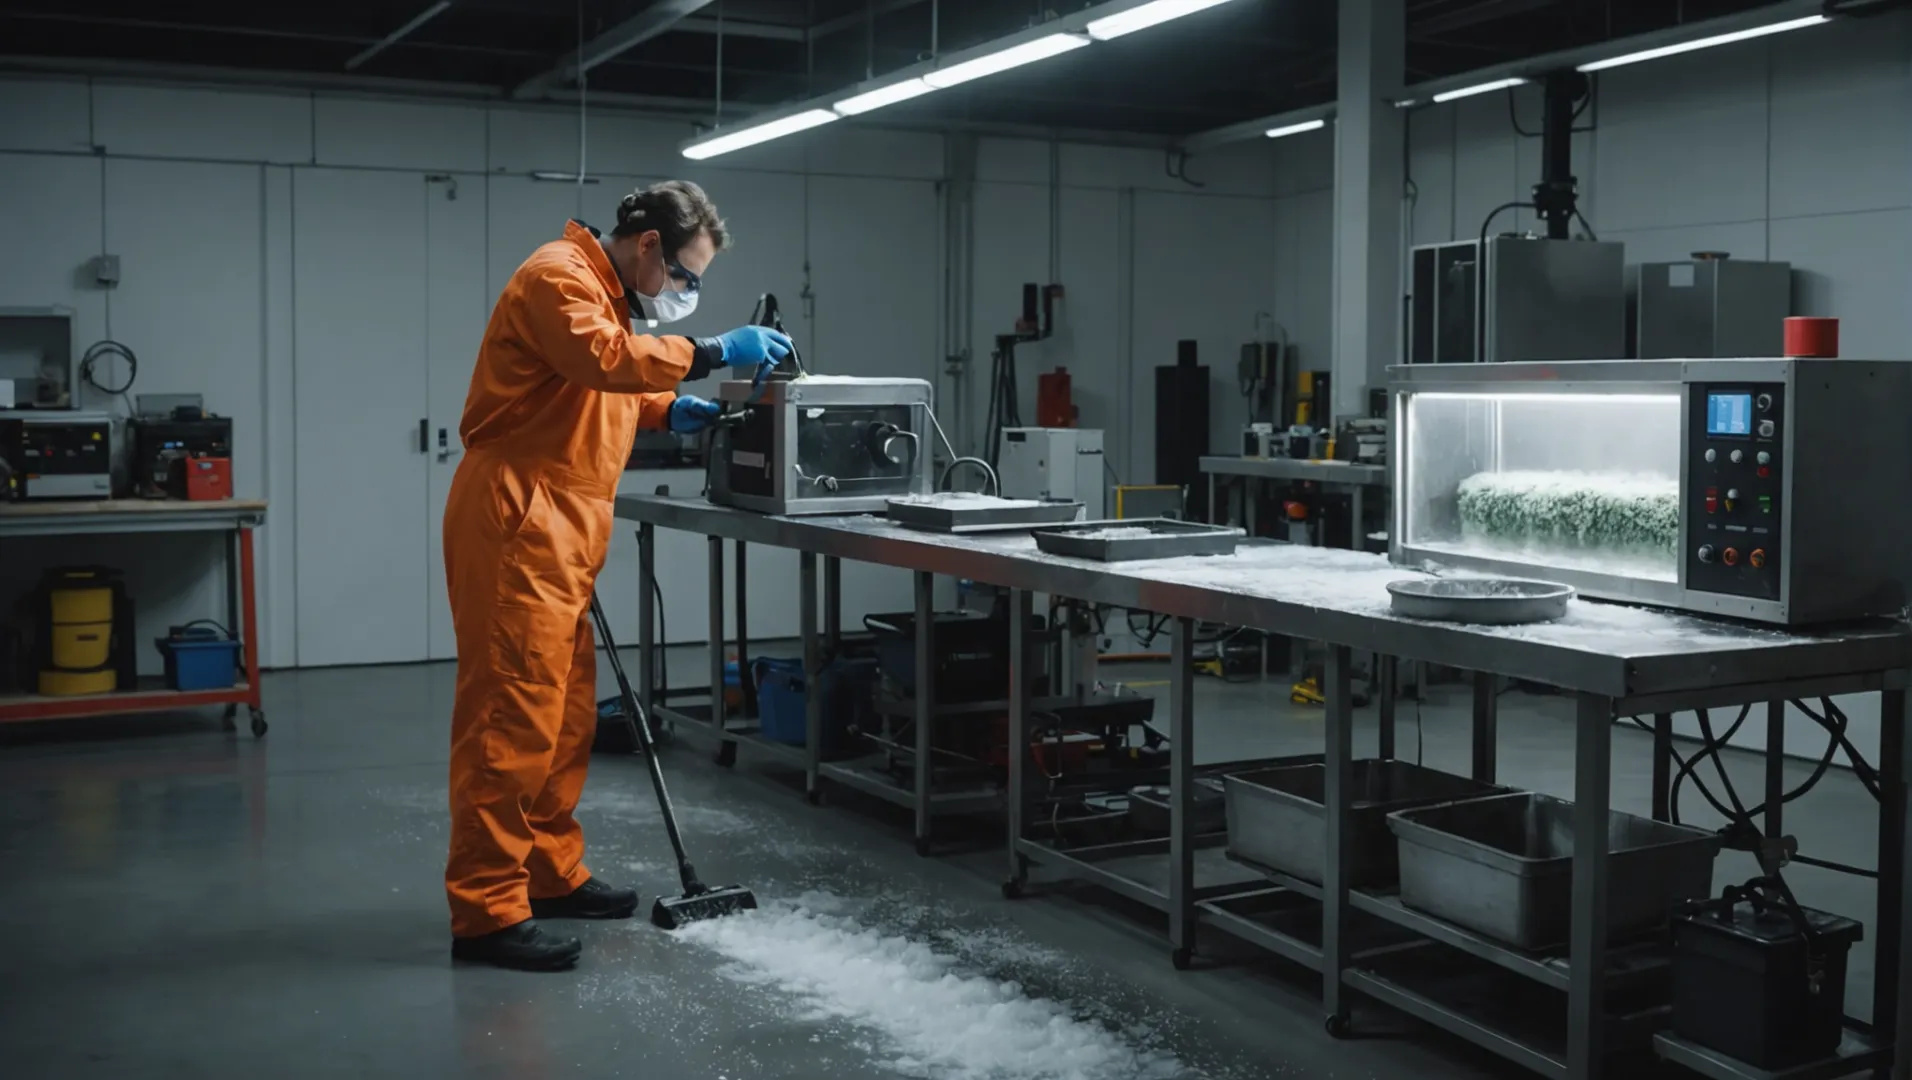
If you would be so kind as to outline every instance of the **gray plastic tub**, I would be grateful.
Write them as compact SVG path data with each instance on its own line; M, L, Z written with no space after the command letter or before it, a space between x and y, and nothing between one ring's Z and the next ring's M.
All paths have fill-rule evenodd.
M1529 952L1557 948L1568 941L1571 907L1574 804L1544 795L1523 792L1396 812L1387 821L1398 840L1401 900L1406 906ZM1635 937L1664 925L1681 902L1711 895L1714 860L1722 846L1718 835L1615 811L1609 815L1608 933L1615 938Z
M1325 869L1325 766L1312 764L1251 771L1226 778L1229 853L1238 858L1308 882L1321 883ZM1353 761L1349 882L1352 887L1389 886L1397 879L1396 843L1388 828L1387 816L1391 811L1461 799L1504 790L1495 786L1401 761L1371 759Z

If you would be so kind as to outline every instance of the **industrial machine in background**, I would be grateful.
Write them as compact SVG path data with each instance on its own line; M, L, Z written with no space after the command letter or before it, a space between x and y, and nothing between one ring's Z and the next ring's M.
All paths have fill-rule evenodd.
M139 498L208 500L232 497L232 420L205 412L201 395L140 395L137 415L128 423L132 455L129 460L132 494Z
M1016 352L1018 345L1050 338L1054 331L1056 303L1065 297L1063 286L1056 284L1042 286L1026 282L1022 288L1022 309L1012 333L997 335L992 355L990 394L986 418L984 447L992 469L996 464L1003 430L1024 427L1020 404L1020 394ZM1066 424L1038 420L1044 426L1070 426L1074 424L1073 405L1068 403ZM1058 386L1052 381L1050 387L1051 409L1060 410L1061 406L1055 403ZM1038 393L1040 414L1043 386L1039 377ZM1065 380L1060 387L1066 399L1068 385Z
M1037 378L1037 426L1045 428L1074 428L1079 418L1079 411L1072 400L1072 379L1065 367L1059 366L1050 372L1039 374Z
M113 494L113 420L110 414L53 409L0 412L0 483L10 498L22 500L77 499L105 499Z
M773 378L757 386L747 381L723 382L718 399L734 413L715 429L707 467L708 495L711 502L772 514L807 514L882 511L891 497L928 493L931 487L931 386L922 379L807 376L790 379Z
M1904 537L1912 532L1912 507L1896 495L1912 488L1912 456L1903 451L1904 418L1912 412L1912 363L1778 358L1750 360L1634 360L1480 366L1409 365L1393 369L1398 448L1391 553L1396 562L1455 567L1570 584L1590 596L1772 623L1801 624L1900 614L1905 606Z
M1054 500L1081 502L1086 520L1098 520L1106 517L1107 467L1104 451L1104 432L1094 429L1062 428L1014 428L1003 431L998 468L1001 495L1008 498Z
M76 405L73 312L58 308L0 308L0 409L68 409Z
M1407 362L1413 364L1599 359L1625 356L1627 299L1623 243L1550 238L1522 234L1417 246L1411 250Z
M1762 357L1785 355L1783 322L1791 314L1792 270L1790 263L1734 260L1725 252L1696 252L1690 261L1640 264L1635 271L1634 320L1636 356L1644 359Z

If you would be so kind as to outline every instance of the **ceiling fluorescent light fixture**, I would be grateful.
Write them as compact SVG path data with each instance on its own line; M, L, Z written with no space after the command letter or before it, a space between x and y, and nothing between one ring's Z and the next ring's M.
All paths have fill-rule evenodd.
M552 170L535 170L528 173L531 180L543 182L553 182L595 184L600 182L598 178L587 175L581 178L578 173Z
M1326 126L1326 119L1316 119L1268 129L1265 133L1266 137L1274 139L1321 129Z
M1510 77L1489 82L1434 94L1431 100L1435 103L1444 103L1455 100L1524 85L1528 80L1518 77Z
M998 73L1064 53L1091 44L1090 38L1071 33L1056 33L924 74L922 78L931 88L942 89Z
M1109 40L1220 5L1229 0L1153 0L1122 12L1095 19L1087 23L1086 31L1091 38L1100 41Z
M1712 47L1823 24L1831 20L1828 15L1816 14L1786 21L1711 36L1682 43L1654 48L1579 65L1579 72L1589 73Z
M838 119L838 114L828 109L814 108L758 124L718 134L683 147L681 156L693 160L702 160L813 128Z
M833 108L840 115L853 116L930 93L937 89L920 78L910 78L892 84L857 94L834 103Z

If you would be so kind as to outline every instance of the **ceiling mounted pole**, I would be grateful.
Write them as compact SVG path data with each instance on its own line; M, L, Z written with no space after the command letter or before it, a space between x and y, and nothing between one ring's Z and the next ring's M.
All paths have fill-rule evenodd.
M345 70L352 71L410 35L424 25L454 5L452 0L439 0L398 28L346 61Z

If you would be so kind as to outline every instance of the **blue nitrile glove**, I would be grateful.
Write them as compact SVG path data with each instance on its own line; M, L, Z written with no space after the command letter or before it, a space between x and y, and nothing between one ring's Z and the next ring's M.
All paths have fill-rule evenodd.
M759 326L744 326L719 336L717 340L722 348L722 365L747 370L753 383L761 382L778 363L790 355L794 344L788 336L776 330Z
M722 412L720 404L690 395L679 395L670 406L668 413L668 425L671 432L682 435L693 435L706 430Z

